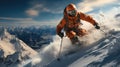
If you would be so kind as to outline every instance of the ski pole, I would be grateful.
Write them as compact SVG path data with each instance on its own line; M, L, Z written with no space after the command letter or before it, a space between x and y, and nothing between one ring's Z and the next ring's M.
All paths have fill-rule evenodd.
M106 36L106 32L101 29L98 30L102 31Z
M57 60L60 61L60 58L59 58L61 54L62 48L63 36L61 39L60 46L58 54L58 56Z

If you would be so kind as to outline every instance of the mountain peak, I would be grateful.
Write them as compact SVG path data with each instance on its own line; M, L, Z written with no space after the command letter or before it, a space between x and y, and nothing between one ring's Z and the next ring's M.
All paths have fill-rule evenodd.
M6 28L2 27L1 29L0 27L0 38L2 39L7 38L11 38L11 36L13 36L8 33Z
M28 46L26 46L28 45L24 43L24 42L13 35L9 34L7 31L7 29L6 29L2 27L1 29L0 27L0 59L1 57L5 59L3 62L9 62L7 61L15 62L16 62L16 61L21 59L21 61L27 59L31 58L36 55L37 55L37 52Z

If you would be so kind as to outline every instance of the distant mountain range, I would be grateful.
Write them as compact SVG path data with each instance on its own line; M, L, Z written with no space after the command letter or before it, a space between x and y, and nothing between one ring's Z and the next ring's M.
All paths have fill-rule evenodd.
M52 36L56 34L56 32L55 27L45 26L38 27L32 26L30 27L6 27L7 31L11 34L14 35L23 41L27 44L34 49L39 49L42 45L47 44L49 44L52 40Z

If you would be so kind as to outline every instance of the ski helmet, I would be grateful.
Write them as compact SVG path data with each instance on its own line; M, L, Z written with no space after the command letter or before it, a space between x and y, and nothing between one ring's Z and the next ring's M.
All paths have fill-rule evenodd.
M70 16L72 17L76 16L77 12L76 6L73 4L69 4L66 8L66 13Z

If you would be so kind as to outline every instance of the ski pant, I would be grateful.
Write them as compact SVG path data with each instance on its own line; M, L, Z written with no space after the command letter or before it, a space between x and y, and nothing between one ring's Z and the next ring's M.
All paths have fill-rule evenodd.
M76 28L78 29L69 30L71 31L66 31L66 35L71 39L73 39L76 35L80 37L81 37L87 34L87 31L86 30L81 28Z

